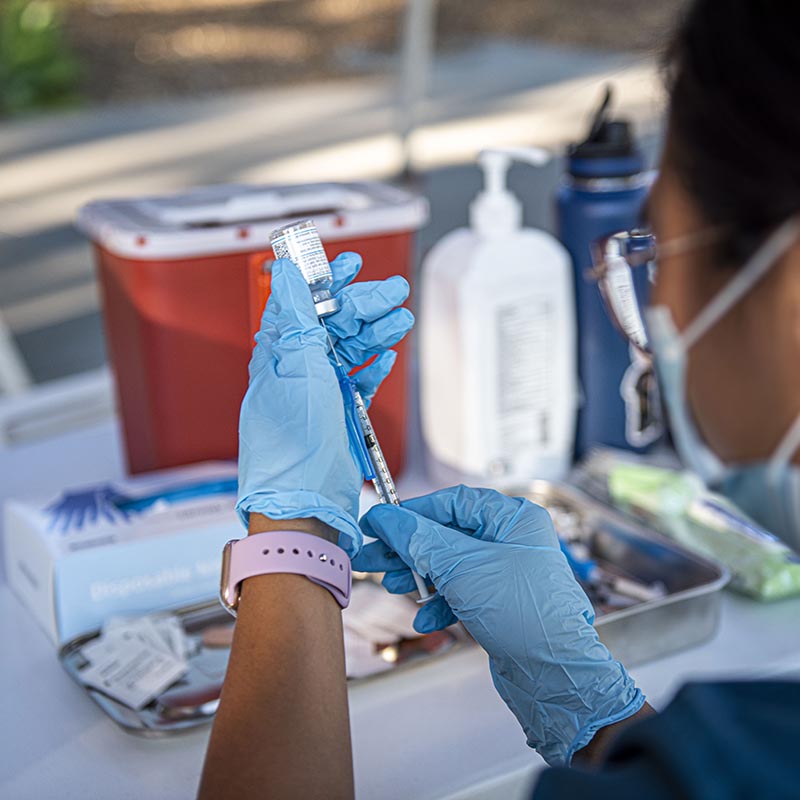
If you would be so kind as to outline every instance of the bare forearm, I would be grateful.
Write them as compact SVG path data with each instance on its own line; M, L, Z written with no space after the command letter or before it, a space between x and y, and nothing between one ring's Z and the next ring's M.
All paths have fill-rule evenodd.
M249 578L243 585L233 646L220 706L212 732L199 793L201 800L208 798L351 798L354 792L341 615L340 608L328 591L299 575L277 574ZM249 531L298 529L331 538L333 533L314 519L277 523L253 514Z

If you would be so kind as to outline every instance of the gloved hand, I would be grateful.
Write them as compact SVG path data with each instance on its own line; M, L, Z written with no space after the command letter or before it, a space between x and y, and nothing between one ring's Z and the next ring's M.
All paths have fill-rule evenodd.
M461 620L474 639L488 652L494 685L524 729L529 743L552 765L568 764L574 753L583 748L599 729L633 715L644 705L644 698L622 665L613 658L593 628L594 613L588 599L575 580L561 551L548 511L521 498L511 498L494 491L459 486L405 502L402 507L375 506L361 520L363 531L379 540L366 545L353 563L354 570L387 572L383 582L391 593L406 593L415 588L408 566L433 582L439 594L418 612L414 628L427 633Z
M325 318L325 323L330 333L340 359L349 370L360 366L373 356L382 354L402 339L413 328L414 318L410 310L398 307L408 299L409 285L403 277L397 276L381 281L353 282L362 267L362 256L348 251L338 256L331 264L334 281L331 290L341 302L341 309ZM377 390L380 381L373 386Z
M357 523L359 494L364 480L348 444L342 393L328 352L328 340L318 320L308 286L292 261L275 261L272 271L271 294L266 306L250 365L250 383L241 408L239 428L239 496L236 509L246 527L251 512L261 513L273 519L317 518L340 532L339 543L352 557L359 549L363 540ZM360 269L360 257L346 253L333 262L334 283L332 290L342 301L342 309L326 319L340 355L346 366L358 366L377 353L379 358L356 374L357 387L368 403L391 368L397 354L387 349L398 342L413 326L413 314L398 307L408 297L408 283L399 276L383 281L345 286Z

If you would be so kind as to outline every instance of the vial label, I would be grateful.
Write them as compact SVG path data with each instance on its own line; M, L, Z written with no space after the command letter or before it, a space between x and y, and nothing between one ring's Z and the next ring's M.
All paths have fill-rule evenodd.
M328 279L332 277L331 269L318 234L316 228L312 227L298 228L284 231L282 236L272 242L273 250L277 259L288 258L299 268L307 283L311 284Z
M498 307L495 323L497 348L496 403L499 427L498 436L500 452L509 454L532 448L543 450L549 446L552 436L553 369L552 369L554 310L551 300L539 297L529 297L517 302Z

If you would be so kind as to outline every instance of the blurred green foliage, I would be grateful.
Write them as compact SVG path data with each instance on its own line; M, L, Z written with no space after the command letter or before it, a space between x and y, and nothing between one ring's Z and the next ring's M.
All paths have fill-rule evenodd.
M39 108L68 105L78 101L77 86L79 75L79 67L66 42L58 6L51 0L1 0L0 5L0 114L8 115Z

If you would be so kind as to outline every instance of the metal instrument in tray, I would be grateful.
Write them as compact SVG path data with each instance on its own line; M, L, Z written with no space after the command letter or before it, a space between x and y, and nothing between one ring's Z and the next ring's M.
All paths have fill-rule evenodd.
M721 591L730 578L725 569L686 550L676 543L607 505L570 486L543 481L536 482L508 493L526 498L550 510L557 524L559 513L565 511L578 517L580 524L575 527L599 567L643 584L664 584L664 597L633 604L626 608L608 611L596 606L595 626L601 639L618 659L628 666L655 659L700 643L712 637L718 625Z

